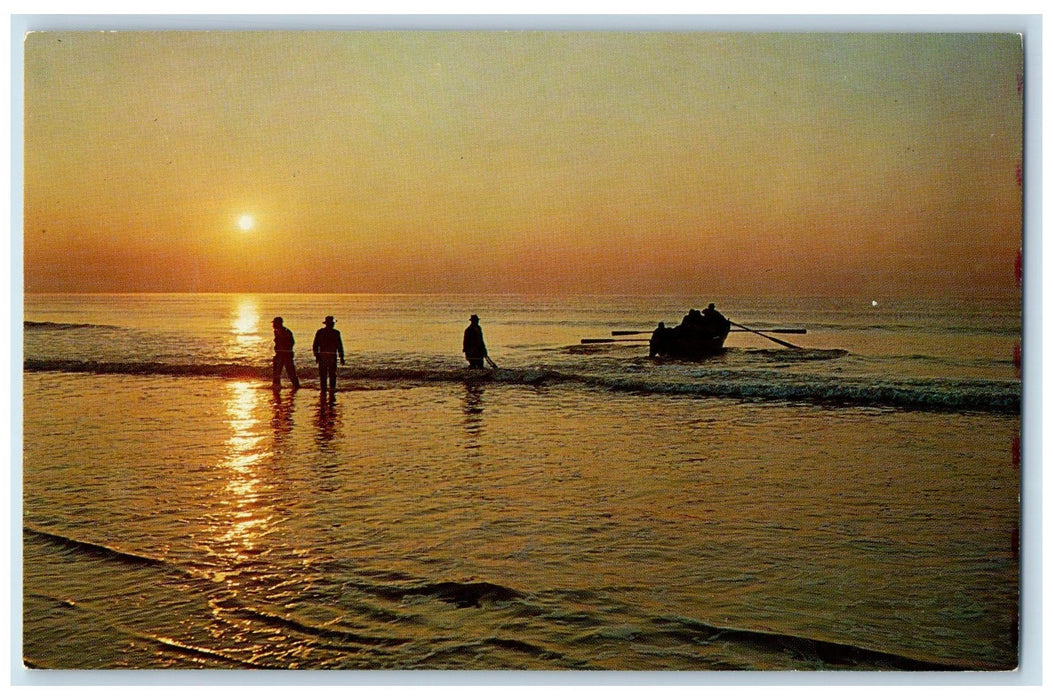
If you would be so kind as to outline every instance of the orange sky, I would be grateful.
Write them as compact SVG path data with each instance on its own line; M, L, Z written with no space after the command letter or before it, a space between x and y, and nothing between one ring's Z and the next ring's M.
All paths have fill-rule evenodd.
M25 287L27 291L632 292L687 294L827 294L956 296L1015 292L1013 261L1021 239L1021 196L1016 174L1022 150L1021 43L1016 35L438 32L47 32L28 35L25 42ZM255 221L247 232L237 225L244 213Z

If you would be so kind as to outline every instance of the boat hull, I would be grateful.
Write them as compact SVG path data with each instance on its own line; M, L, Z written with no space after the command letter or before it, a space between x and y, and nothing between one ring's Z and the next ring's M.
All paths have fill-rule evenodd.
M650 342L650 357L699 360L721 354L725 351L724 344L728 334L727 330L714 331L705 329L677 328L658 328L653 332Z

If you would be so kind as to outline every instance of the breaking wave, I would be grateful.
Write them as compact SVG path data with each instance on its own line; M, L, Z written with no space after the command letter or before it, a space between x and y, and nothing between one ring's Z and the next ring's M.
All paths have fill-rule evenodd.
M23 532L26 536L40 539L61 546L70 551L87 556L113 560L140 567L145 566L170 567L172 563L160 558L151 557L123 550L112 546L76 539L63 535L24 525Z
M55 547L70 555L102 560L139 569L153 567L175 574L208 600L214 615L234 625L250 624L351 653L366 650L385 654L413 647L414 634L387 624L393 619L427 628L429 614L445 615L439 608L411 611L374 605L374 600L402 603L429 599L440 606L448 605L474 615L485 615L496 607L503 619L527 621L546 618L564 632L542 641L529 634L487 635L466 644L440 638L436 650L414 661L412 653L404 665L425 668L459 667L462 654L476 655L492 648L568 668L594 668L589 656L597 645L611 641L645 645L659 653L694 653L732 648L755 659L780 659L788 656L807 667L902 671L955 671L975 668L936 658L923 658L858 645L783 632L716 625L700 619L673 614L646 617L633 624L617 624L597 601L604 599L591 589L521 590L486 581L423 580L393 571L347 570L344 565L321 567L311 572L343 590L334 619L323 619L294 609L272 606L248 596L229 596L196 566L134 553L24 525L22 535L36 546ZM25 595L43 599L55 607L80 609L119 627L125 633L186 659L206 659L228 667L284 668L277 660L207 645L199 641L182 641L122 623L111 609L88 597L71 598L63 593L33 589ZM738 663L711 659L714 668L743 669Z
M456 382L541 386L576 384L602 390L647 394L776 401L828 405L867 406L922 410L1018 413L1021 405L1021 385L1016 381L953 379L891 379L877 380L861 377L834 377L751 370L697 369L688 374L672 369L667 373L659 363L648 372L590 372L531 368L474 370L425 365L402 367L387 366L342 368L339 375L344 382L386 382L418 384ZM150 376L210 377L270 380L270 367L255 364L219 363L106 362L71 360L25 359L24 370L28 372L62 372ZM299 370L301 378L309 381L317 378L317 370L308 366Z
M23 326L24 330L66 330L89 329L118 329L118 326L103 324L78 323L41 322L35 321L24 321Z
M688 643L734 643L758 650L781 654L789 654L796 658L834 668L850 668L859 667L909 671L946 671L963 670L962 667L933 660L926 660L866 648L860 646L817 639L809 637L764 631L715 626L701 621L678 617L667 617L654 620L655 627L663 633Z

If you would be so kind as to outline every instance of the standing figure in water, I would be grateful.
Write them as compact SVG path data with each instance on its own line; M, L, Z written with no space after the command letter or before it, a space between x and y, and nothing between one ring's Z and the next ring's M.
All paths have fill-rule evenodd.
M482 330L479 324L479 317L473 313L470 318L470 325L464 330L463 345L463 351L469 364L470 368L484 368L484 360L488 355L483 336Z
M312 349L319 366L320 388L322 393L326 393L327 385L331 396L335 396L336 382L336 364L338 355L341 365L345 364L341 333L334 328L335 322L333 316L326 316L324 320L324 327L319 329L315 335Z
M276 389L280 388L282 369L286 371L294 389L300 389L300 383L298 379L294 362L294 354L293 349L295 342L292 332L284 326L282 317L275 317L272 323L274 334L275 343L274 347L275 353L273 360L272 385Z

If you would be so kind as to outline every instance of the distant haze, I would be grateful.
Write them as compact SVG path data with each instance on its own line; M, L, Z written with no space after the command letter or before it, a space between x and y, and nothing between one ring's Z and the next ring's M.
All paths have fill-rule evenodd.
M768 295L855 293L868 297L1014 294L1014 259L1021 245L1022 45L1017 35L453 32L43 32L25 39L25 287L27 291L212 291L753 294Z

